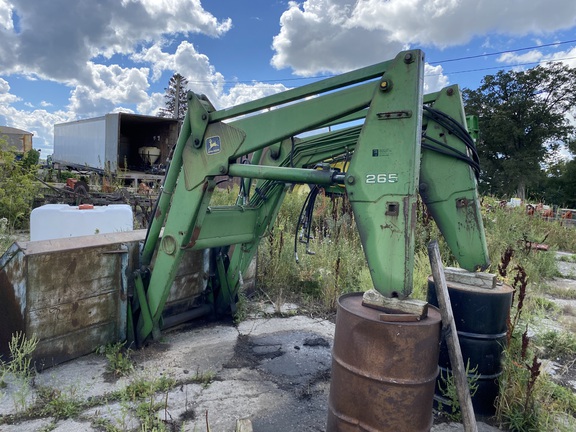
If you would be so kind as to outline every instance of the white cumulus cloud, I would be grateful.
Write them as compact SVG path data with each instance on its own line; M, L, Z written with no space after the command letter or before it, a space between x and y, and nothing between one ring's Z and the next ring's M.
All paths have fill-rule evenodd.
M152 65L153 69L153 78L157 80L165 70L176 71L188 80L188 88L198 94L204 94L215 104L216 104L223 90L224 84L224 77L221 73L217 72L206 55L198 52L192 43L183 40L178 46L173 54L166 52L161 44L155 44L149 48L144 49L140 52L135 54L131 57L134 61L148 63Z
M92 86L78 85L72 92L69 108L80 117L87 117L109 112L118 105L125 104L136 104L145 102L149 98L147 91L149 86L148 79L149 70L145 68L123 68L117 65L106 66L89 62L88 66L91 76Z
M199 0L102 0L50 1L12 0L11 4L0 0L0 22L6 22L7 10L17 13L20 18L20 31L13 30L4 32L5 42L0 50L0 73L20 73L63 82L88 84L92 73L87 63L99 56L106 60L117 54L131 54L140 44L149 44L163 40L168 35L201 33L216 37L224 34L232 27L230 18L219 21L202 7Z
M11 3L6 0L0 0L0 30L13 30L12 9L13 7Z
M542 35L546 33L573 27L576 23L576 2L569 0L535 0L528 2L521 0L478 0L473 2L457 0L307 0L302 3L290 2L280 21L281 29L273 41L274 55L271 62L275 68L291 68L298 75L308 76L327 71L339 72L388 59L403 49L410 46L443 48L467 43L474 37L493 32L498 34L521 36L529 34Z

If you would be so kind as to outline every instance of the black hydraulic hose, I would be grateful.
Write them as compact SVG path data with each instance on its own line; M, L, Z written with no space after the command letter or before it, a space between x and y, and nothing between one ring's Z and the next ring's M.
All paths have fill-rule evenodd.
M466 129L452 117L440 111L424 105L424 114L431 119L446 129L462 141L469 150L472 156L470 156L440 141L425 135L422 137L427 140L437 145L445 148L445 150L422 142L422 147L466 162L473 170L477 179L479 179L480 173L480 165L478 153L474 141Z
M313 212L317 196L321 188L316 184L312 189L310 193L310 199L306 208L305 216L305 220L307 224L305 236L306 240L306 248L308 254L309 252L309 243L311 238L311 234L313 217Z
M296 263L299 263L299 260L297 250L298 238L300 227L303 217L305 211L311 195L311 191L307 196L299 214L298 220L297 220L295 236L294 243L294 254Z
M422 142L421 146L426 149L440 153L463 161L469 165L473 170L477 179L479 178L480 171L480 167L479 163L475 161L466 154L437 140L424 135L422 139L430 141L436 144L445 148L447 150L444 150L426 143Z
M472 153L474 161L478 159L478 155L474 141L468 132L460 123L450 116L443 112L428 106L424 106L424 114L435 121L448 130L460 139Z

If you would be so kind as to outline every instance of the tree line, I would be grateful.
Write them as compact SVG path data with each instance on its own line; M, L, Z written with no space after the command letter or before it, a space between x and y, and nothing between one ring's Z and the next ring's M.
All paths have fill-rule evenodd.
M549 63L524 71L500 71L496 74L485 76L477 90L464 89L463 94L466 113L479 116L480 135L477 144L481 165L479 188L481 194L499 197L514 197L572 208L576 207L576 161L570 158L576 151L574 113L576 101L576 70L560 63Z

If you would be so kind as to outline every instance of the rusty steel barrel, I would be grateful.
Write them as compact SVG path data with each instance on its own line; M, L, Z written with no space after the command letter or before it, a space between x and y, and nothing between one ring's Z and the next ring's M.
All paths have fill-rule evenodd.
M332 370L327 427L327 431L334 432L341 431L408 432L429 431L433 421L433 397L438 368L439 347L441 330L441 317L437 308L429 306L427 317L419 321L405 322L384 321L385 313L362 305L362 293L345 294L339 298L332 358Z

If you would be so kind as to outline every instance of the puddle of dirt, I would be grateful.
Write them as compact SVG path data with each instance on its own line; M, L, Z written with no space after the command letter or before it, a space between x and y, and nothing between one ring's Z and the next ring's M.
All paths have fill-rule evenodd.
M331 363L331 341L313 332L299 331L281 331L274 333L260 336L242 335L238 337L234 355L224 367L229 368L249 368L254 370L265 380L271 381L280 389L286 392L279 407L264 413L251 419L254 429L263 432L275 432L280 430L317 431L325 430Z
M242 368L247 367L256 370L281 387L291 387L295 389L300 386L309 386L311 381L318 381L319 376L328 381L331 364L331 346L329 341L323 337L311 332L297 332L279 332L267 335L259 336L242 335L238 338L234 355L224 367L231 368Z

